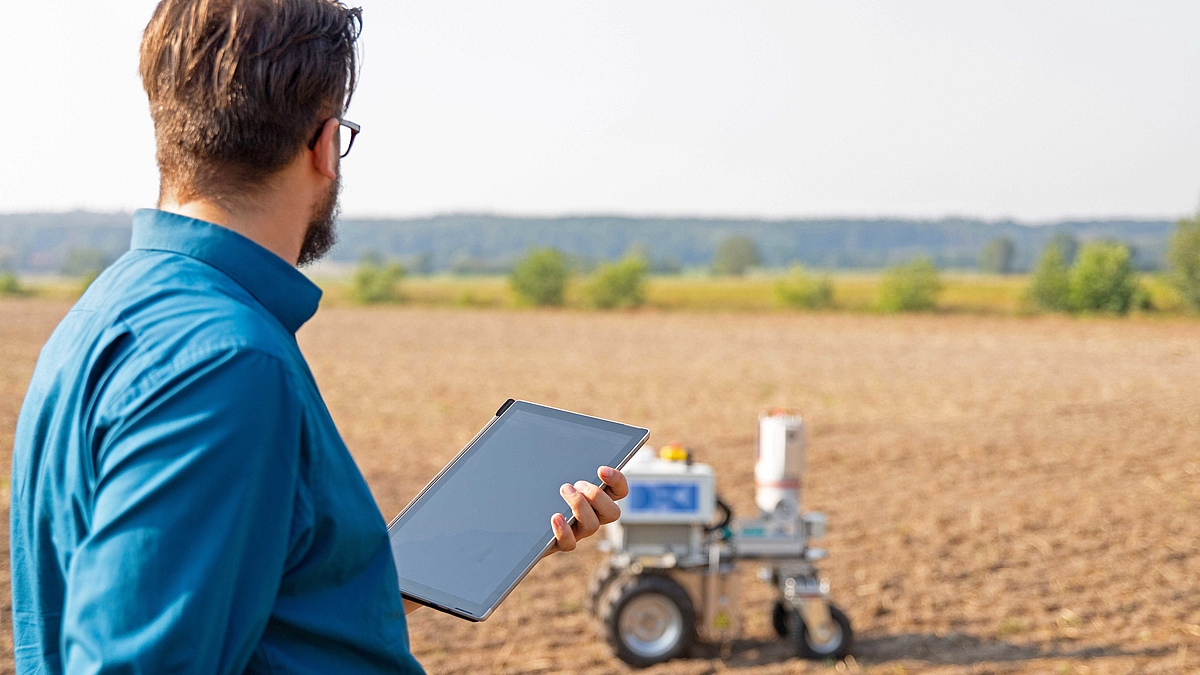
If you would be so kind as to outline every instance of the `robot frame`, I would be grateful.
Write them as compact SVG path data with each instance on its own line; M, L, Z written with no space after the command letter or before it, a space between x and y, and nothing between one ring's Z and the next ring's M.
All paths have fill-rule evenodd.
M741 560L760 563L759 579L776 587L778 594L772 609L772 625L779 636L793 639L802 658L839 660L849 654L854 636L847 616L829 601L829 581L820 577L816 563L826 557L825 550L808 546L811 540L825 535L826 519L822 513L801 513L800 491L805 464L805 435L801 417L776 410L759 417L755 473L756 503L761 513L754 519L734 519L731 508L717 496L713 467L693 462L687 450L676 444L665 446L657 453L645 447L624 467L631 493L619 502L623 513L618 521L607 526L601 548L609 554L595 572L588 589L588 606L617 657L633 667L644 667L685 655L698 639L714 642L732 640L741 633L736 566Z

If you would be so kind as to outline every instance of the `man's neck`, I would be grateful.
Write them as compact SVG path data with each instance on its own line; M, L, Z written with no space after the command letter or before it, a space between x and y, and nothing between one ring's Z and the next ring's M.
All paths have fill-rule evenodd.
M270 198L257 200L254 208L233 210L225 208L211 201L200 199L179 204L170 199L165 199L158 205L160 210L213 223L237 232L274 253L292 265L297 265L307 226L308 216L307 205Z
M326 121L323 139L314 151L300 150L291 162L254 190L223 201L201 198L180 203L168 189L160 198L159 209L184 216L208 221L237 232L274 253L292 265L297 265L313 215L313 208L337 181L337 163L336 119Z

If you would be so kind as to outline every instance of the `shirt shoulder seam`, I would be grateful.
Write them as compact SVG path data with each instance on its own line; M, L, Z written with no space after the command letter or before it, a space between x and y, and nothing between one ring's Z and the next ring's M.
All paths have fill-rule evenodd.
M294 398L293 378L287 363L280 355L256 345L242 341L225 339L185 353L187 358L173 360L165 364L149 367L132 382L123 395L105 407L120 409L162 382L177 374L223 354L229 354L231 358L242 355L259 355L269 359L278 365L285 380L289 386L285 387L289 396ZM136 331L121 317L118 321L136 336Z

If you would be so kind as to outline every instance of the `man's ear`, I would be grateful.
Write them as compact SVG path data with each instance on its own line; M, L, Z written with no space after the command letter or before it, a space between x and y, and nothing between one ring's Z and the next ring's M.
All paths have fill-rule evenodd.
M313 167L319 172L331 180L336 180L340 151L340 146L338 136L340 122L335 118L330 118L325 123L312 152Z

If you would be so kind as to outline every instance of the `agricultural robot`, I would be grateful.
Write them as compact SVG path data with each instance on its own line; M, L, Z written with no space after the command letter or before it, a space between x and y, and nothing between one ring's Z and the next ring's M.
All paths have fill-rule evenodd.
M616 656L634 667L644 667L683 655L698 638L716 642L733 639L740 631L736 567L741 560L760 563L759 579L776 587L779 592L772 609L772 624L779 635L795 641L801 657L832 660L849 654L853 634L848 617L828 600L828 581L820 577L816 563L826 557L824 549L809 547L809 541L824 535L827 521L822 513L801 513L800 489L805 465L805 432L801 417L775 411L759 418L755 472L757 518L735 520L730 507L717 496L715 475L711 466L691 461L690 454L680 445L667 445L658 452L645 447L623 468L631 490L619 503L623 513L618 521L606 527L606 539L600 545L609 555L595 572L588 590L588 602Z

